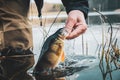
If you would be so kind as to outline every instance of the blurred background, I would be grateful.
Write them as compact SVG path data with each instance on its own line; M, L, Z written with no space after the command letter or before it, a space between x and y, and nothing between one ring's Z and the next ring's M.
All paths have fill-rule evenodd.
M71 76L67 77L67 80L120 80L119 74L120 74L119 70L120 68L120 21L120 0L88 0L89 2L89 6L90 10L87 18L86 21L88 25L88 28L86 32L78 37L74 39L70 40L65 40L65 46L66 60L71 61L77 61L77 64L74 66L82 66L86 65L90 67L90 68L87 69L77 73ZM67 15L63 6L61 2L61 0L43 0L45 1L44 4L42 11L42 17L39 18L38 15L36 6L33 0L31 0L31 2L29 14L29 18L31 25L32 23L33 28L34 54L36 54L35 57L36 63L37 61L43 44L45 40L48 36L52 34L57 30L62 27L64 27L66 18L67 18ZM114 56L115 58L117 54L117 58L112 59ZM111 44L110 46L108 45ZM113 47L114 45L114 49Z
M120 21L120 0L88 0L89 2L89 7L90 9L88 18L88 22L91 24L100 24L100 20L101 21L99 17L99 16L101 16L96 13L94 13L93 8L97 8L95 9L101 12L103 12L104 16L105 15L110 19L111 23L119 23ZM60 12L59 16L56 17L58 18L56 22L65 22L65 18L67 17L65 10L61 2L61 0L44 0L44 5L42 10L43 22L45 24L51 23L52 19L55 19L56 15ZM35 23L36 21L38 22L40 21L37 21L38 17L36 16L38 15L35 3L34 4L34 0L31 0L30 16L30 19L34 19L34 21L31 21ZM46 22L45 20L46 18Z

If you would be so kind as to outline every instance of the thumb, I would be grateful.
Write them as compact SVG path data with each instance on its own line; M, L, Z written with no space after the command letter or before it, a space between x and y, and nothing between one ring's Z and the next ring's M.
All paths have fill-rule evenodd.
M74 26L76 21L71 17L68 17L67 22L66 20L65 28L67 31L67 32L71 33L72 29L73 31L73 26Z

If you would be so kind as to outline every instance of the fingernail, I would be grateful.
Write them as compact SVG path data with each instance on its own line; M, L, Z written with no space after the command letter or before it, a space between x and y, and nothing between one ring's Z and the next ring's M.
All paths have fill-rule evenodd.
M68 29L64 27L62 31L62 35L66 37L68 36L70 32L67 30Z

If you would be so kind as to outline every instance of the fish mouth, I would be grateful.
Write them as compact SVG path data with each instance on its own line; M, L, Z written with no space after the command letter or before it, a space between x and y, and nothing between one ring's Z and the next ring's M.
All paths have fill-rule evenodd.
M69 34L66 28L62 28L60 31L60 33L59 37L62 37L60 38L65 39Z
M60 40L62 41L67 38L65 37L67 36L64 36L60 34L61 35L58 35Z

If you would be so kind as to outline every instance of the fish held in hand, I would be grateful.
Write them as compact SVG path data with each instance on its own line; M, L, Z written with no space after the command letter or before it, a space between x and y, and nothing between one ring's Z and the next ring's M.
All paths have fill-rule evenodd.
M37 73L41 75L49 75L54 68L58 66L57 65L61 62L64 62L65 58L64 49L64 41L67 35L68 35L67 31L63 28L62 28L58 30L54 33L54 34L47 38L47 39L44 44L42 48L41 53L39 57L38 61L34 69L33 73L37 74L35 73Z

